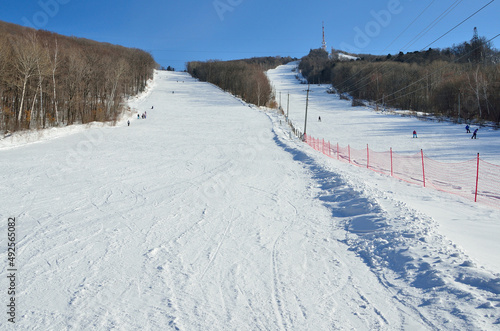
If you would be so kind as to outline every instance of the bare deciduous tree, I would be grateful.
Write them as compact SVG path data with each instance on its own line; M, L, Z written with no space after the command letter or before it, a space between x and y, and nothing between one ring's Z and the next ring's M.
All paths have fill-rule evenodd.
M37 65L40 55L40 49L37 44L36 33L31 32L21 38L17 39L12 42L16 58L14 65L18 72L22 88L21 97L17 120L19 125L23 116L23 109L28 81L36 72Z
M84 123L97 120L102 121L114 120L120 112L123 97L143 91L157 65L150 53L139 50L72 37L65 37L46 31L36 31L0 21L0 131L39 127L54 126L63 124Z

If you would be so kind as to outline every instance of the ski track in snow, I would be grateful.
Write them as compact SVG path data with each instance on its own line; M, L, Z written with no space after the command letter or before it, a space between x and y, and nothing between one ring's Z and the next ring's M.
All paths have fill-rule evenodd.
M67 165L67 152L90 138L82 132L42 143L2 149L0 192L3 198L0 216L4 219L14 216L18 219L18 262L22 279L19 283L17 329L59 329L286 330L375 330L496 329L500 322L500 277L489 269L477 266L467 252L440 233L438 221L398 198L394 192L406 192L408 185L395 182L387 192L380 176L327 158L292 137L278 114L254 108L208 84L198 82L182 73L157 72L148 93L130 103L138 111L148 110L148 120L133 120L130 127L88 129L96 136L103 136L74 166L57 167L53 163ZM430 200L444 197L440 191L426 195ZM0 318L0 329L12 327ZM8 288L5 276L0 288Z

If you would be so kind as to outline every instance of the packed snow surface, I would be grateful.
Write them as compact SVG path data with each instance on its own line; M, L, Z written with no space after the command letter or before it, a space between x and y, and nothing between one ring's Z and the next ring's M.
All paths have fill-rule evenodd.
M147 112L147 119L138 119L135 113L114 127L96 125L71 133L51 134L59 139L24 140L12 137L0 140L0 234L4 259L0 288L7 304L7 219L16 218L16 324L9 322L7 313L0 320L0 329L81 330L139 329L146 330L373 330L500 329L500 263L499 258L500 210L469 202L452 195L408 184L325 157L294 137L283 118L274 111L251 106L209 84L196 81L185 73L156 72L149 92L129 102L137 113ZM380 114L364 108L356 109L326 93L326 86L312 86L310 116L322 116L322 122L310 121L310 134L363 147L369 141L375 149L395 148L409 152L423 148L446 161L482 149L494 161L500 159L500 150L486 142L498 141L498 132L482 131L478 140L458 142L458 127L445 123L424 123L412 118ZM290 93L291 117L296 123L304 119L305 88L295 77L296 62L268 72L277 92ZM418 142L408 137L408 129L422 132Z

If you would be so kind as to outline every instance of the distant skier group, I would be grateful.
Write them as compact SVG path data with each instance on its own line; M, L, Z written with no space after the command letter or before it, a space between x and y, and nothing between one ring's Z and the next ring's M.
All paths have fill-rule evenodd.
M147 117L147 111L143 111L145 112L141 114L139 113L137 113L137 119L146 119ZM127 121L127 126L130 126L130 120ZM150 108L152 109L155 107L153 106Z
M477 139L477 136L478 128L476 128L473 133L471 139ZM465 128L466 129L466 133L471 133L470 128L469 124L468 126L467 124Z
M477 139L477 135L478 129L477 127L473 132L471 139ZM467 124L465 128L466 129L466 133L471 133L470 128L469 124L468 126ZM413 138L418 138L417 135L417 134L416 130L413 130Z

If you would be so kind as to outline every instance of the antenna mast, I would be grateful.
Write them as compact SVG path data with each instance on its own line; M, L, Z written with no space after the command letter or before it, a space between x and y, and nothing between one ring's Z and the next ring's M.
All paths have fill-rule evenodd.
M322 23L322 48L325 52L327 48L326 45L325 37L324 26L324 20Z

